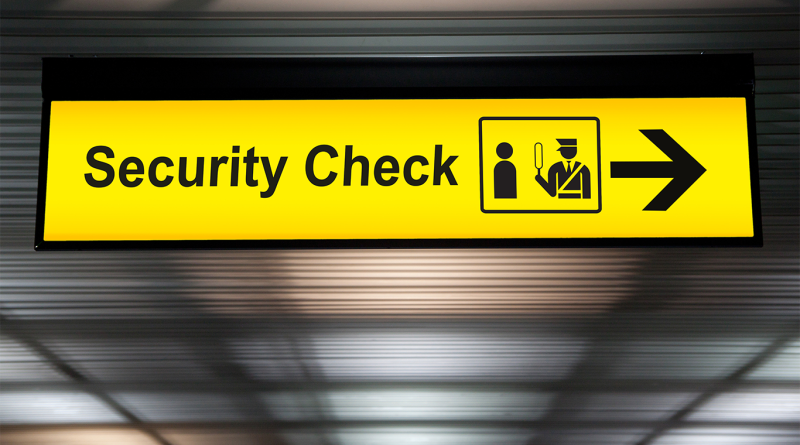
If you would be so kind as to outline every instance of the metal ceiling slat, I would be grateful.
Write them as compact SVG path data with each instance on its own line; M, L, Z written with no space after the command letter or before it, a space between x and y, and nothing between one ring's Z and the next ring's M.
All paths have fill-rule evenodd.
M722 16L688 17L678 21L668 17L618 18L555 18L496 20L382 20L378 22L367 20L269 20L127 20L65 20L7 19L0 35L35 36L92 36L97 37L120 36L232 36L265 37L269 36L406 35L435 35L552 34L577 34L686 33L689 28L707 33L741 32L771 30L798 30L798 22L790 15L753 16Z
M44 49L53 54L96 55L186 55L256 55L266 53L280 54L315 53L433 53L480 52L486 47L497 53L530 52L548 53L641 51L645 48L661 51L705 51L736 50L747 52L759 49L783 49L798 50L799 31L760 31L743 33L693 33L671 34L641 33L634 35L615 34L597 35L564 35L555 40L552 36L528 35L503 35L457 36L437 35L415 36L336 36L315 37L311 36L291 37L146 37L133 36L76 37L65 36L41 37L5 36L2 40L2 52L10 54L29 54Z

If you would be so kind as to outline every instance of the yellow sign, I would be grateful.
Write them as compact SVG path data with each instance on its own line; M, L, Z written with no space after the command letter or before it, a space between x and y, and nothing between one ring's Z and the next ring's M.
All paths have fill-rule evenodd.
M754 237L754 221L745 98L666 98L662 99L496 99L196 101L55 101L51 102L43 228L43 241L420 239Z

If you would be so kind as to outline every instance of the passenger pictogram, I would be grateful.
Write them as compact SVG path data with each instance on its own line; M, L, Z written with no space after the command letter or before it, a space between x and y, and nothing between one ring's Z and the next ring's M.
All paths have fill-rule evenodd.
M507 160L513 155L513 148L510 144L503 142L498 145L496 151L499 158L504 159L496 164L494 171L494 193L496 199L514 199L517 197L516 190L516 170L512 162Z

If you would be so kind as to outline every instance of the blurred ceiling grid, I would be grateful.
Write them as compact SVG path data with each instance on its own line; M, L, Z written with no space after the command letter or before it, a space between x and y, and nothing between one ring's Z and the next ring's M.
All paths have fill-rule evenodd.
M128 2L7 0L0 7L0 417L3 444L307 444L655 444L795 444L800 442L800 272L800 7L796 0L647 1L571 2L335 2L173 1ZM678 54L753 52L756 65L756 114L765 245L763 249L603 249L299 251L32 252L41 111L41 57L178 56L273 56Z

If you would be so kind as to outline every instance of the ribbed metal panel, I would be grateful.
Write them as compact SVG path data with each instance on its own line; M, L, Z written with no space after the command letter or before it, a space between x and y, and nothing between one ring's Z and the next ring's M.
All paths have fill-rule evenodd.
M248 18L247 14L132 13L40 11L13 1L0 18L0 263L1 267L0 418L3 443L258 444L698 444L794 444L799 443L800 321L800 17L795 4L773 10L715 10L703 14L646 12L611 15L602 11L515 19L309 19ZM41 56L173 56L464 55L667 54L753 52L756 63L756 110L765 246L760 249L603 249L303 251L37 252L32 251L41 109Z

